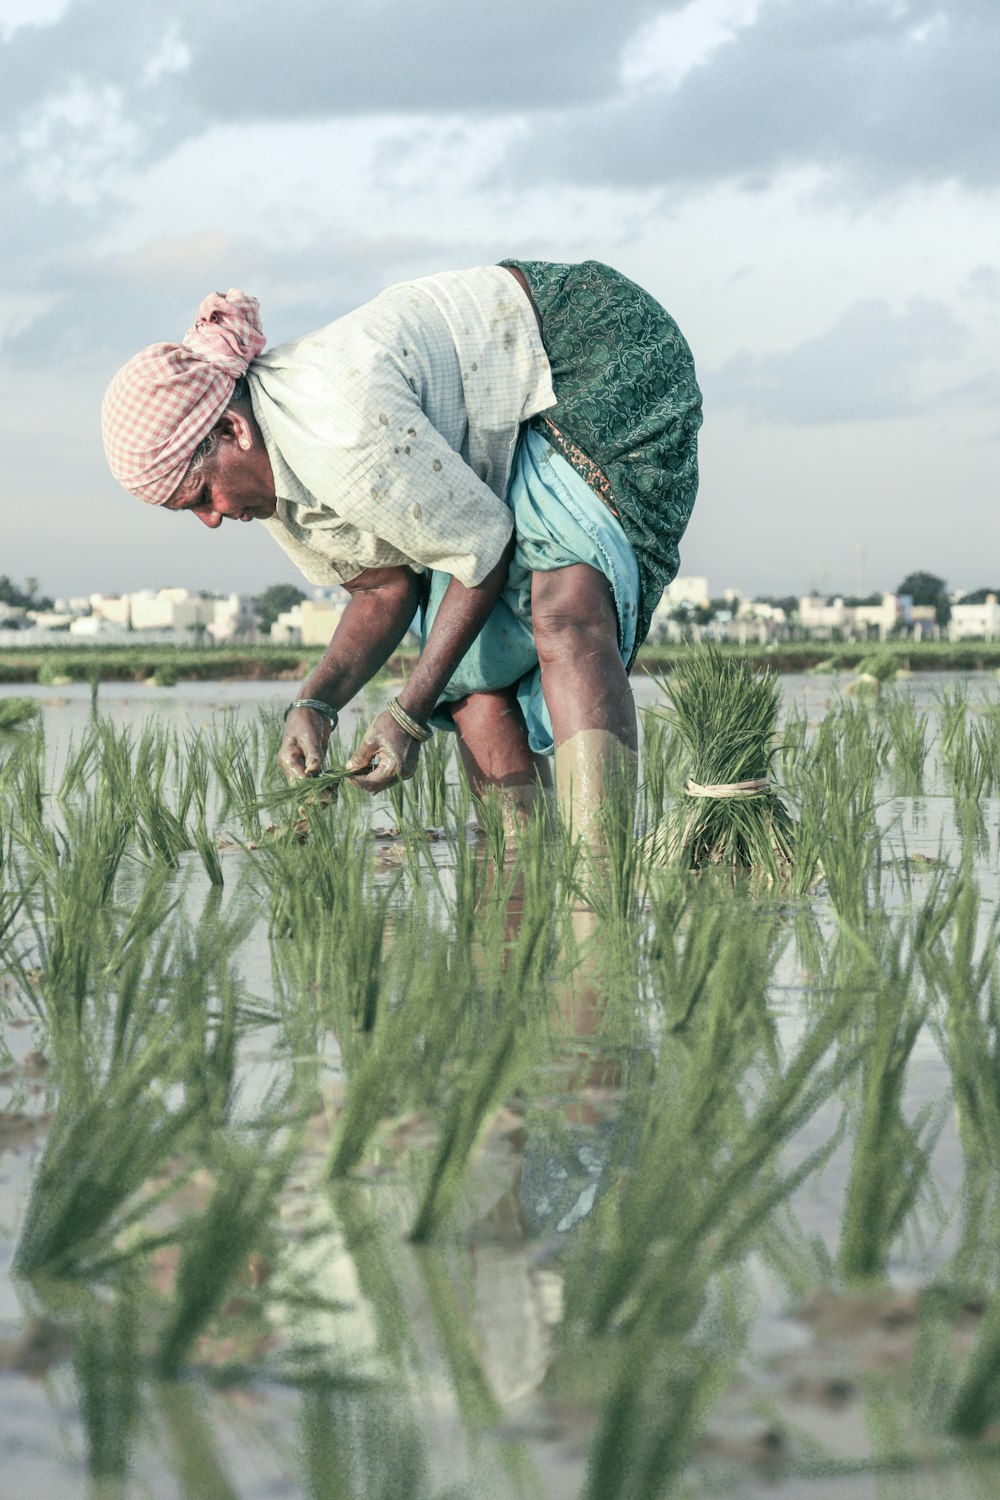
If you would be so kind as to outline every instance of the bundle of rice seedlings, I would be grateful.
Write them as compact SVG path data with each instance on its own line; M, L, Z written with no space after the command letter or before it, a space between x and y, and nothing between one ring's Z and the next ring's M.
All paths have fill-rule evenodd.
M659 842L670 863L689 868L720 864L735 869L763 869L775 877L793 863L794 824L770 777L779 704L779 687L773 673L757 674L741 659L724 657L713 646L686 658L682 670L665 683L670 706L666 714L688 756L686 794L675 803Z
M0 701L0 731L10 730L21 727L37 717L40 712L40 706L35 700L24 697L11 697Z
M896 679L903 664L896 652L888 649L866 655L855 667L855 686L871 688L876 692L883 684Z

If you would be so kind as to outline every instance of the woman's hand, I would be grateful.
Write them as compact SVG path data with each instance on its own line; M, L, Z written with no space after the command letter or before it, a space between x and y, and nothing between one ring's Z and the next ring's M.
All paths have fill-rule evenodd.
M377 716L366 732L363 742L346 763L346 770L358 773L350 777L351 784L372 793L380 792L402 780L408 780L415 774L420 746L418 742L399 725L387 709Z
M312 709L300 707L291 710L286 718L283 738L277 761L290 784L300 778L318 775L322 769L332 726L326 716Z

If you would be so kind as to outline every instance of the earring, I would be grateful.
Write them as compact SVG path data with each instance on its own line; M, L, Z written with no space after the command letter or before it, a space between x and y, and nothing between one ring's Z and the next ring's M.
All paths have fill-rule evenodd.
M251 445L249 441L245 438L240 440L239 444L240 450L248 451Z

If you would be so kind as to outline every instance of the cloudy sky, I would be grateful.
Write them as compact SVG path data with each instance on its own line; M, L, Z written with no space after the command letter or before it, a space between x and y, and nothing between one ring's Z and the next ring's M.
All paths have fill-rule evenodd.
M166 585L250 590L297 574L260 527L225 526L214 532L126 497L106 472L99 434L99 398L114 369L145 343L182 337L204 292L238 285L258 296L270 342L309 331L398 280L515 255L560 260L603 258L648 287L675 315L694 350L705 395L701 495L682 550L682 572L706 574L714 594L729 586L764 592L890 588L918 567L967 589L1000 581L1000 7L995 0L512 0L489 8L455 0L281 0L158 0L0 0L0 432L5 490L0 571L58 594Z

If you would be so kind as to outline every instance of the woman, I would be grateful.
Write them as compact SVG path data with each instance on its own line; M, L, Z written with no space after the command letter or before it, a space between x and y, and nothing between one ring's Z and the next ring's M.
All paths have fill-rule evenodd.
M287 711L280 761L289 777L318 774L338 712L385 662L419 613L422 651L399 696L375 719L350 764L354 784L374 792L412 775L431 720L456 728L465 769L477 795L498 787L515 814L524 815L554 753L559 806L579 832L592 822L612 771L634 777L637 742L635 711L627 674L664 586L677 573L677 545L695 501L701 402L689 349L672 319L647 293L605 265L511 261L400 284L312 335L266 351L255 300L238 291L208 296L182 345L152 345L119 370L103 399L102 424L109 464L123 486L150 503L193 514L213 529L225 519L261 520L314 584L342 583L351 598L326 652Z

